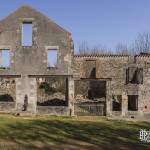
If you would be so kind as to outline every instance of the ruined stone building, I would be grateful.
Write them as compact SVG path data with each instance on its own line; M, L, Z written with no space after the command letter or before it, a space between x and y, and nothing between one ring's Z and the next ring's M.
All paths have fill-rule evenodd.
M120 55L74 55L74 50L72 38L70 33L43 15L39 12L28 6L23 6L4 19L0 21L0 112L24 114L39 114L62 115L96 115L128 117L134 118L139 117L150 117L150 54L141 54L136 56Z

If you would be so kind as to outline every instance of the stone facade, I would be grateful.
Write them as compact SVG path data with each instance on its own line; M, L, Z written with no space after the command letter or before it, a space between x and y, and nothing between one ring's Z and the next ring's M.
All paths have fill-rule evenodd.
M15 109L16 113L25 113L22 111L24 106L25 96L27 103L27 108L26 113L36 114L37 110L37 83L36 78L49 77L64 77L68 78L68 85L72 84L72 80L70 80L73 76L71 65L73 57L73 44L70 33L40 13L29 6L23 6L17 10L4 19L0 21L0 50L6 50L6 49L10 51L10 66L6 68L2 67L0 69L0 78L6 78L10 77L15 79L16 83L16 104ZM22 27L23 23L32 23L32 46L22 46ZM53 49L57 50L57 68L48 68L48 50ZM72 97L72 93L68 93L68 97ZM69 112L70 110L69 105L68 110Z
M142 55L142 54L137 56L115 55L91 55L77 56L79 55L74 56L74 79L77 80L82 80L87 79L86 72L85 64L87 60L92 60L96 61L96 77L91 79L89 76L89 80L106 81L106 112L107 116L111 116L113 117L117 116L126 117L131 117L135 118L140 117L145 117L150 116L150 98L149 100L150 92L150 85L149 87L150 79L150 55L148 54ZM142 71L142 76L143 82L141 83L127 83L127 75L128 77L127 70L131 67L138 68L142 68L143 72ZM113 109L113 97L115 97L116 96L121 96L121 105L120 111L118 108L118 111L114 110ZM129 98L130 97L137 97L137 106L137 110L129 110L130 105L129 103L130 99L132 100L130 101L136 101Z
M20 113L39 114L68 115L74 115L74 111L75 103L81 102L91 102L93 107L95 102L103 106L105 115L113 117L117 116L124 117L149 117L150 111L150 54L136 56L120 55L74 55L74 48L70 33L43 15L39 12L28 6L23 6L4 19L0 21L0 50L4 50L6 49L10 51L10 66L6 68L0 67L0 78L10 78L15 81L15 89L12 93L15 100L13 103L0 102L0 111L8 112L8 108L12 112ZM32 23L32 46L22 46L22 23ZM38 102L45 101L56 98L67 102L62 106L37 106ZM48 62L48 50L55 50L57 51L57 63L56 67L50 68L47 66ZM42 95L45 89L39 90L39 82L46 83L44 88L48 88L51 89L62 86L65 92L56 92L51 95L48 93ZM57 82L50 84L51 82L47 85L46 81L56 79L54 78L59 78ZM3 85L0 85L1 89L3 89ZM1 90L0 93L4 93ZM26 107L28 109L22 109Z

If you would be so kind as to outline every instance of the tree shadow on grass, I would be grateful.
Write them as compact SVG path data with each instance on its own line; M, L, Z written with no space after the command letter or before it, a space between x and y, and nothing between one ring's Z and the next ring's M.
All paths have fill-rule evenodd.
M87 149L91 150L96 149L148 149L150 145L139 142L138 136L140 128L148 128L149 123L140 123L140 127L138 123L132 123L115 121L111 121L91 122L87 121L65 120L36 120L26 120L24 121L20 120L10 123L6 123L0 133L0 139L3 140L12 141L17 144L25 148L30 149L68 149ZM34 143L36 141L40 141L42 144L42 146L39 145Z

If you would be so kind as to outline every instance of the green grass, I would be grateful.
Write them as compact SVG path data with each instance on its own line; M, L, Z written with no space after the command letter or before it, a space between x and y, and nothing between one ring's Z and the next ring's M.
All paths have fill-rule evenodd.
M150 143L144 143L140 142L139 137L139 129L145 129L150 130L150 123L146 122L138 122L120 121L108 120L104 118L96 117L97 118L91 117L70 118L64 117L21 117L16 117L8 115L0 116L0 150L6 149L15 150L19 149L20 150L28 149L33 150L31 149L58 150L64 150L62 149L69 150L99 150L103 149L110 150L115 150L119 149L126 150L126 149L141 150L143 149L146 150L150 149Z

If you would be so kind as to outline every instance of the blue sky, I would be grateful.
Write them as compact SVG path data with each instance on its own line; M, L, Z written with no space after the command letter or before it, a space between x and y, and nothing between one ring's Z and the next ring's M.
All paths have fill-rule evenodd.
M22 23L22 33L23 31L22 36L22 45L25 46L32 46L32 24L28 23L24 23L23 25Z
M58 67L56 66L57 64L57 50L49 50L48 53L48 65L47 63L48 67Z
M54 21L72 33L72 36L74 41L76 52L78 49L78 44L84 41L88 42L90 46L93 46L101 44L109 48L114 49L116 44L121 42L122 43L128 44L132 43L139 33L146 31L150 32L150 0L1 0L0 10L0 19L4 18L23 4L27 4L40 11Z
M0 54L2 57L1 62L1 66L0 67L9 67L10 65L10 55L9 50L6 50L6 49L0 52L2 53Z

